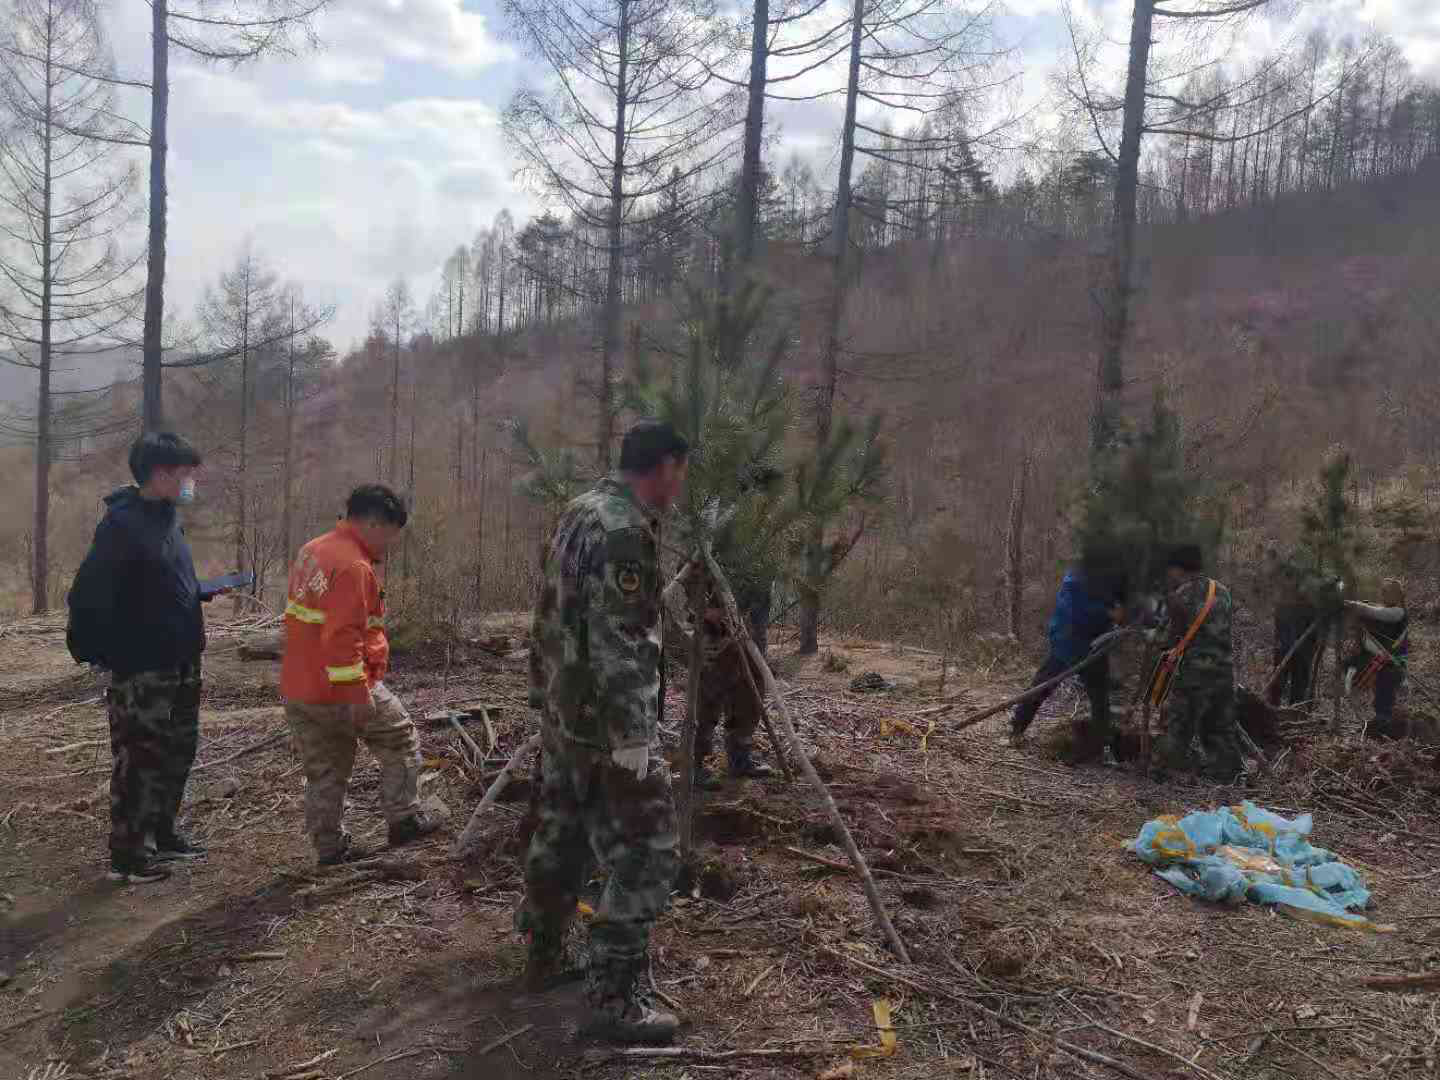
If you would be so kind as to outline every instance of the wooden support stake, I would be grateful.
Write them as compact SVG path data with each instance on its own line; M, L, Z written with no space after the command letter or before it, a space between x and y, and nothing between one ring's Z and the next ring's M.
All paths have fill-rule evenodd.
M736 602L727 580L708 548L702 545L701 551L729 621L739 632L738 639L764 680L766 692L776 702L776 719L805 778L820 796L828 817L861 881L873 914L897 958L906 964L910 963L909 955L885 908L872 875L827 786L819 776L800 742L790 717L789 709L770 668L749 636L740 619Z
M704 653L704 636L701 630L703 597L699 578L693 578L687 582L688 601L691 609L693 630L689 643L689 668L687 680L687 709L681 725L680 754L680 781L677 801L678 843L682 864L688 863L693 850L694 783L696 770L695 747L701 682L705 660Z
M455 717L455 715L448 716L448 722L471 753L473 766L478 771L482 769L485 757L478 746Z
M529 752L540 748L541 735L537 732L524 741L517 749L485 794L473 813L452 849L452 858L463 859L468 857L477 840L482 815L487 808L498 800L499 796L510 782L516 769Z

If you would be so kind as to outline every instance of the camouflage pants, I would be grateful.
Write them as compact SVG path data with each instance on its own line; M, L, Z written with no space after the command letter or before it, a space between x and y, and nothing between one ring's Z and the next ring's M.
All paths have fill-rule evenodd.
M147 835L164 836L172 832L198 746L201 669L198 662L183 667L144 672L113 680L106 696L112 754L110 851L118 857L134 857L142 853Z
M607 1007L629 997L631 985L646 957L651 926L666 907L678 866L676 826L669 765L653 748L650 769L644 781L613 765L607 752L585 748L565 739L547 724L542 733L541 783L538 798L538 818L525 861L526 898L516 925L552 940L563 937L564 927L574 915L580 890L596 860L610 872L590 928L589 997L597 1007Z
M287 702L285 708L296 752L304 766L307 783L305 803L306 825L319 858L335 855L341 846L345 794L354 764L358 741L364 743L381 767L381 804L386 821L392 824L421 811L418 795L419 746L414 725L399 698L381 683L372 688L372 705L316 705Z
M1222 684L1198 687L1177 688L1172 692L1167 706L1169 721L1168 731L1158 742L1154 753L1160 769L1186 770L1192 766L1190 746L1197 735L1206 759L1205 769L1214 779L1230 782L1243 770L1244 765L1234 728L1234 683L1228 680Z
M726 746L731 758L752 750L754 734L761 718L760 708L746 678L743 659L738 645L733 645L707 662L702 669L699 692L695 739L695 759L697 763L704 761L713 748L715 731L723 711L726 721Z

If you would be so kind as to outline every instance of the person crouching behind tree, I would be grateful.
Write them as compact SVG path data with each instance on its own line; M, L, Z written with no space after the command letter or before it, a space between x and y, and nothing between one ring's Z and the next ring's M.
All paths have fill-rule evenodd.
M1358 615L1359 623L1359 649L1345 661L1345 685L1347 696L1355 690L1373 685L1375 719L1368 729L1371 734L1384 738L1402 738L1406 733L1396 721L1394 713L1397 694L1404 680L1409 653L1409 619L1402 582L1388 578L1382 585L1380 605L1346 600L1345 607Z
M385 601L374 568L404 529L409 517L400 497L383 485L365 485L352 490L338 527L304 545L290 570L281 683L286 715L306 776L306 825L320 865L335 865L363 856L342 826L345 796L358 742L364 742L381 768L381 805L388 824L388 842L395 847L435 831L438 825L424 816L418 795L419 748L415 727L399 698L384 685L390 651L384 628Z
M1203 554L1197 545L1181 545L1174 549L1168 559L1167 625L1151 632L1153 639L1165 642L1171 672L1168 695L1168 730L1157 744L1153 778L1163 780L1169 770L1189 768L1191 742L1197 737L1206 757L1205 770L1214 780L1232 783L1245 769L1234 728L1234 677L1232 631L1232 599L1229 589L1204 574Z
M1094 641L1123 621L1126 583L1122 575L1089 570L1082 564L1066 573L1058 593L1055 608L1048 625L1049 654L1032 681L1032 687L1048 682L1086 658ZM1113 760L1110 753L1112 732L1109 708L1110 669L1108 655L1094 661L1077 673L1089 696L1090 712L1089 722L1075 724L1074 761ZM1021 745L1026 732L1043 703L1057 687L1019 705L1011 718L1010 744Z
M128 464L137 484L106 496L106 511L70 591L67 647L77 662L91 663L110 672L111 680L106 696L113 761L111 784L110 880L148 884L169 877L166 861L200 858L205 850L176 832L176 820L198 745L202 655L205 645L202 599L189 545L177 516L176 504L192 501L202 456L179 435L153 432L134 443Z

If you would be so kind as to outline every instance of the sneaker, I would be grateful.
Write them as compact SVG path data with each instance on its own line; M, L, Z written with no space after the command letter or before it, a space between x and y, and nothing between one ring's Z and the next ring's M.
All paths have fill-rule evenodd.
M1012 727L1009 731L1006 737L1006 743L1011 748L1018 749L1023 747L1026 742L1026 731Z
M109 881L130 884L151 884L168 879L171 875L170 870L144 855L133 857L118 857L112 855L110 869L106 876Z
M153 858L158 861L176 861L200 859L206 857L209 851L202 845L192 841L177 833L173 833L166 837L156 839Z
M657 1010L641 1002L630 1001L622 1011L607 1009L596 1012L580 1026L580 1035L614 1043L633 1045L663 1045L672 1042L678 1030L679 1020L673 1013Z
M1101 766L1109 768L1118 768L1119 764L1112 747L1108 745L1103 748L1101 760Z
M435 833L440 827L439 822L429 818L423 813L417 813L390 824L388 831L388 842L391 847L404 846L422 837Z

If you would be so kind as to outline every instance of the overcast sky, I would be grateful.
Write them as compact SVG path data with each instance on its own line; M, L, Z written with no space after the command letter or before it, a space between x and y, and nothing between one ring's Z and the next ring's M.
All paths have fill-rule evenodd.
M170 311L188 319L204 289L249 240L282 276L302 283L311 299L338 305L330 335L342 352L364 334L372 307L390 280L404 275L422 304L431 292L441 260L507 206L521 223L537 206L511 179L512 161L499 131L498 117L515 86L536 68L507 42L498 3L486 0L334 0L318 26L325 47L319 53L232 69L172 58L169 170L170 216L167 302ZM1395 35L1418 71L1440 74L1440 2L1433 0L1314 0L1307 16L1343 29L1381 28ZM1055 0L1012 0L1000 30L1015 47L1027 99L1039 96L1066 43ZM141 0L116 0L108 21L118 67L149 78L149 7ZM828 161L839 106L827 106L779 117L781 129L820 161ZM1128 0L1077 0L1076 7L1122 44L1128 33ZM1278 41L1298 25L1293 19L1282 26L1250 28L1253 42ZM128 111L143 119L145 102L128 102Z

